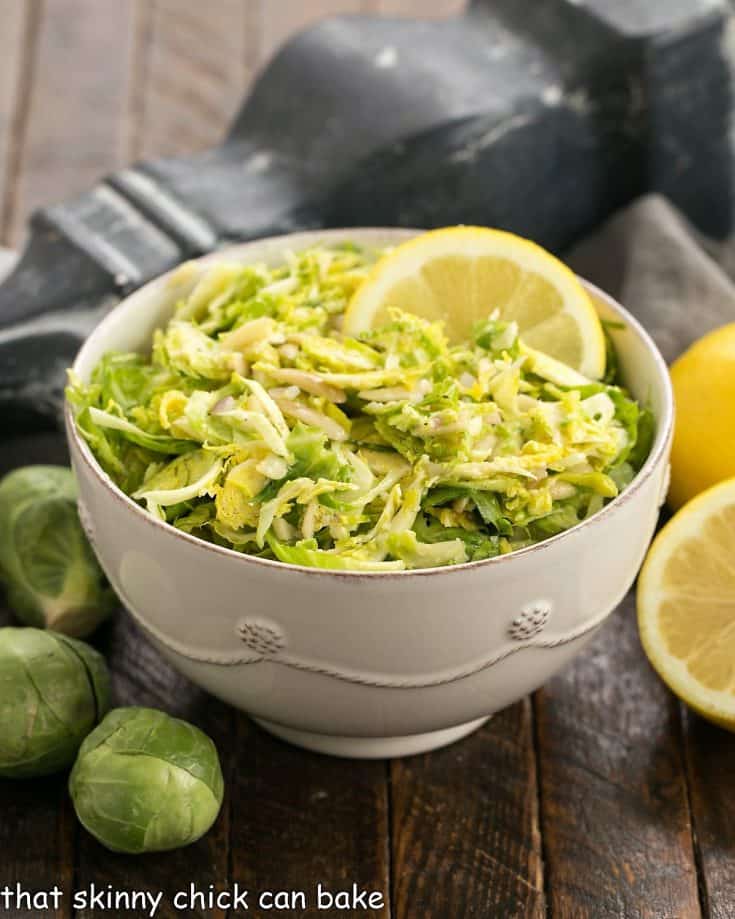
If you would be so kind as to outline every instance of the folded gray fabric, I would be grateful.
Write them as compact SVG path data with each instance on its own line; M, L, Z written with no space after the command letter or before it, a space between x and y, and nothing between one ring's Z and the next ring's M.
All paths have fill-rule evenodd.
M616 214L600 228L568 254L567 259L577 272L609 293L639 319L655 340L667 362L671 362L696 339L716 327L735 320L735 243L719 244L703 239L663 197L652 195L640 199Z

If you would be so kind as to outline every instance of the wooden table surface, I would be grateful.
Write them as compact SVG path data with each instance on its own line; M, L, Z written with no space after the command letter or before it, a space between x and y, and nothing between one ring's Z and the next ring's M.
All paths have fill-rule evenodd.
M134 858L110 855L77 826L62 778L26 783L0 783L0 885L44 891L57 884L66 892L59 910L5 910L0 899L0 915L69 917L145 915L71 907L71 891L90 887L165 892L158 916L295 915L375 916L408 919L554 917L614 919L735 916L735 738L684 711L647 666L638 641L630 596L573 664L535 695L499 713L473 737L438 753L390 762L351 762L307 754L270 738L239 713L197 690L167 666L122 611L97 639L113 670L116 703L157 706L194 721L213 736L222 754L227 783L226 803L215 829L195 846L168 855ZM132 160L204 148L219 138L254 73L288 31L329 12L442 15L461 7L457 0L51 0L0 0L0 241L17 245L30 209L88 188L99 175ZM176 911L169 898L192 880L205 892L208 887L314 891L318 882L332 890L357 887L383 893L385 907L370 911L316 911L280 911L205 909ZM65 461L62 438L49 433L0 443L0 472L27 462Z

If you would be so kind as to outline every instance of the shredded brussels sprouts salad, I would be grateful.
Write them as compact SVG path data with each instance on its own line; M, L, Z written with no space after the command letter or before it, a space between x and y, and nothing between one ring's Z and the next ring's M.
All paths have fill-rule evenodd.
M314 567L360 571L392 571L449 565L489 558L534 544L589 517L627 486L645 459L652 439L653 417L616 384L614 354L609 347L607 380L569 387L551 381L519 339L517 327L492 315L474 329L472 339L451 346L441 326L402 312L397 302L388 323L354 338L340 334L341 317L352 295L380 253L348 244L285 253L280 267L213 262L154 339L151 355L109 352L97 365L87 385L72 375L68 391L78 428L100 463L121 489L157 517L184 532L254 556Z

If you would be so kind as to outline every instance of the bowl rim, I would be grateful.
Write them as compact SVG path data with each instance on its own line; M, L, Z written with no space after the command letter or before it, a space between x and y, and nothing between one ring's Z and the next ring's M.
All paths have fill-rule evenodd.
M78 431L70 402L65 397L64 412L67 440L92 474L113 497L139 518L169 535L243 565L264 566L265 570L303 573L311 577L382 580L449 576L490 566L498 566L538 552L547 551L582 530L611 515L633 498L658 467L670 443L673 433L674 411L673 392L667 366L656 344L640 322L611 296L587 280L578 276L586 290L613 310L633 329L651 357L662 384L663 403L653 444L645 463L625 490L594 514L570 528L541 541L504 555L447 566L386 572L325 569L261 558L209 542L180 530L150 514L121 490L99 464L91 449ZM132 300L161 285L185 263L203 264L245 254L251 248L284 244L289 240L298 240L306 246L322 241L353 239L409 238L426 231L421 229L397 227L349 227L334 229L297 231L232 244L202 256L185 260L133 291L112 308L85 339L70 368L75 371L93 340Z

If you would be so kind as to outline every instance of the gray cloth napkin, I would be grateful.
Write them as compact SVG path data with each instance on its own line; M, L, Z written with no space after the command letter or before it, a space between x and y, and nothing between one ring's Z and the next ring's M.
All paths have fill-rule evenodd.
M655 340L669 364L695 340L713 328L735 320L735 241L716 243L700 236L667 200L656 194L641 198L616 214L568 254L567 259L575 271L609 293L639 319Z

